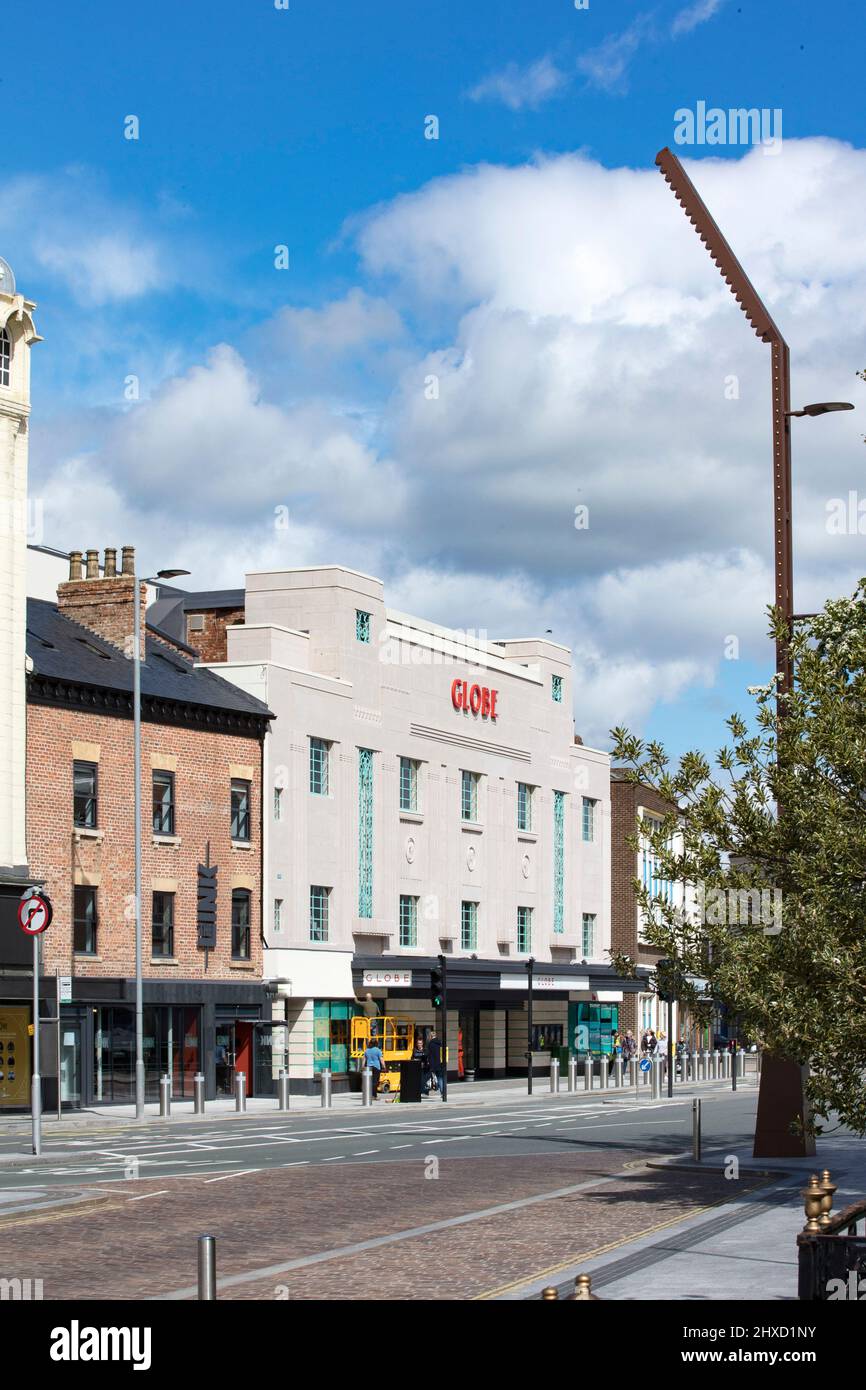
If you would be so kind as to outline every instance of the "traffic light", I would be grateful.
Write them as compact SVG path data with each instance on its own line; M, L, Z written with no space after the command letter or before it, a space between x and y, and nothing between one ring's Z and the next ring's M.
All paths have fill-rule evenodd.
M443 979L441 970L436 969L431 969L430 996L430 1002L435 1009L441 1009L443 1002Z

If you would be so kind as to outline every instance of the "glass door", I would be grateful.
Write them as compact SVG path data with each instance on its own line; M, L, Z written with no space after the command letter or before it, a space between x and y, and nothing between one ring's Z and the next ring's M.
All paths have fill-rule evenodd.
M217 1023L215 1035L215 1056L216 1090L217 1095L228 1096L232 1095L236 1052L235 1025L233 1021L222 1021Z
M62 1105L77 1108L81 1107L82 1071L81 1022L77 1019L64 1019L60 1023L60 1099Z

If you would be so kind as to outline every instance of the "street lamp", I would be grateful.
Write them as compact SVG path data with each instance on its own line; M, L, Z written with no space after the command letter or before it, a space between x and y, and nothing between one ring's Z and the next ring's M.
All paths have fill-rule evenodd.
M156 577L142 579L134 575L133 694L134 738L134 860L135 938L135 1026L136 1030L135 1075L135 1119L143 1119L145 1115L145 1067L143 1051L143 996L141 874L142 847L141 840L141 585L189 574L185 569L159 570Z
M790 424L791 417L814 416L854 408L848 402L820 402L792 411L790 404L790 357L788 345L676 155L666 146L654 160L760 340L771 345L771 367L773 447L775 609L783 616L783 630L776 640L777 708L779 719L784 715L784 697L794 682L790 643L794 620L793 603L791 447ZM802 1116L806 1114L802 1072L795 1062L768 1055L762 1067L753 1153L755 1157L805 1156L814 1152L814 1140L809 1141L803 1131L796 1139L786 1129L792 1110ZM781 821L783 808L777 803L777 814Z

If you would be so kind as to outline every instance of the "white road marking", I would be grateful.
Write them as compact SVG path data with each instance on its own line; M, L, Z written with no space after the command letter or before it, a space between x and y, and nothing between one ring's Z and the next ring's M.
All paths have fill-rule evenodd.
M249 1170L242 1170L238 1172L226 1174L222 1176L205 1180L206 1184L220 1182L228 1179L234 1177L246 1175L260 1171L260 1169L251 1169Z
M128 1199L129 1202L136 1202L160 1195L164 1195L169 1192L168 1188L151 1193Z

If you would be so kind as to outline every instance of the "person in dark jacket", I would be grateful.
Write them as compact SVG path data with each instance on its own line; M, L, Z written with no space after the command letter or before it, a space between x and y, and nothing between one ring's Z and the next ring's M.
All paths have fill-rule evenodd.
M445 1075L444 1052L442 1043L434 1031L429 1037L427 1045L427 1060L431 1076L435 1079L436 1085L443 1100L446 1098L446 1088L447 1084Z

